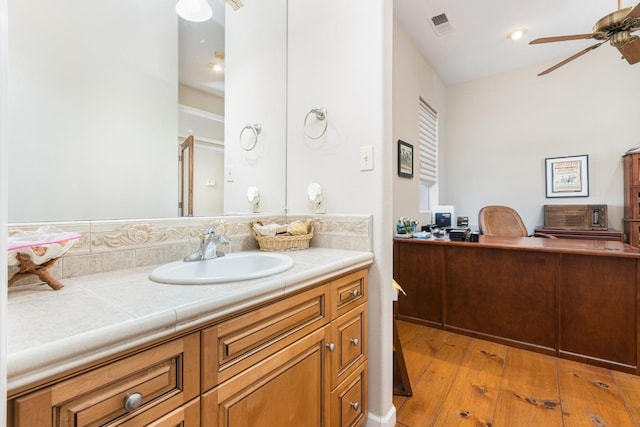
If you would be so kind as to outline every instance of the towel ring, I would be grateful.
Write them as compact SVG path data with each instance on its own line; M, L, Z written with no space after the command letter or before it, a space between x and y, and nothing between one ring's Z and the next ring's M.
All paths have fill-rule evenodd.
M247 125L242 128L239 138L242 149L246 151L250 151L254 149L257 144L258 140L258 136L261 131L261 125L257 123L251 125ZM252 143L246 144L243 143L243 133L247 130L251 130L253 134L253 139Z
M326 133L328 125L327 113L327 109L324 107L314 107L309 111L305 117L304 124L304 128L305 134L308 138L316 140L322 137ZM319 136L313 136L308 133L307 126L308 121L312 114L314 114L316 119L320 121L325 121L323 129Z

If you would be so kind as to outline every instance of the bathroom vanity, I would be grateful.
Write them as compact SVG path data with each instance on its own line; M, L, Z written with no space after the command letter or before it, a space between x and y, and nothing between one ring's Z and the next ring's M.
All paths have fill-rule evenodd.
M120 302L125 313L135 313L135 307L148 306L130 317L115 315L112 323L80 332L67 333L41 345L25 344L9 351L9 377L8 426L80 426L84 425L217 426L359 426L365 421L367 411L367 269L372 261L372 253L318 248L290 253L297 263L290 271L259 280L217 285L164 285L151 282L146 277L150 268L68 279L63 290L68 297L86 301L86 311L100 317L99 311ZM63 294L47 293L32 286L10 300L10 322L18 322L19 307L11 311L12 302L19 306L30 298L32 307L50 310L46 297L55 298ZM92 305L94 297L104 291L100 305ZM42 317L54 319L55 313L44 313ZM126 282L126 286L108 286L116 282ZM66 321L73 322L77 317L71 314ZM122 290L132 288L128 297ZM9 331L29 331L21 327ZM161 295L147 294L154 289Z

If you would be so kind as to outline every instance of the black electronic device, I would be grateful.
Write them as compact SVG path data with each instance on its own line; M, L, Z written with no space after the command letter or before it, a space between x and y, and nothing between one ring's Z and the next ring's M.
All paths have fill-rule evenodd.
M449 236L450 240L455 241L465 241L469 240L469 236L471 232L470 228L451 228L449 231Z
M436 212L434 216L435 216L435 225L439 227L450 227L453 225L452 222L452 214L448 212Z

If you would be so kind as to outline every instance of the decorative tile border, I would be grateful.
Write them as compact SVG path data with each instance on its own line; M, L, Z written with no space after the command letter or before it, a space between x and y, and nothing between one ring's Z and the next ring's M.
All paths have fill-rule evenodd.
M216 233L227 235L231 239L222 249L227 252L233 252L258 249L258 245L251 232L250 223L259 219L266 223L281 223L314 218L314 236L310 243L312 247L321 247L365 251L372 251L372 217L368 215L321 216L305 215L276 216L272 215L253 215L248 216L200 217L103 221L61 222L9 224L9 233L18 230L34 230L44 225L54 226L65 231L77 232L83 235L61 259L50 270L52 274L60 279L123 269L161 264L182 259L186 255L198 249L200 242L199 233L211 224L216 224ZM21 280L18 284L35 283L39 280L35 277ZM9 267L9 277L18 271L18 267Z

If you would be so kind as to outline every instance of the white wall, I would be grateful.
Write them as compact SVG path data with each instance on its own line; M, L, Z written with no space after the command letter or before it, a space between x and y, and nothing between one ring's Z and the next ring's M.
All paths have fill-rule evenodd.
M7 365L6 361L7 353L7 267L8 263L7 258L7 207L8 179L7 168L8 164L7 151L7 102L6 65L0 65L0 266L4 266L0 270L0 425L6 421L7 371ZM0 0L0 64L7 64L7 0Z
M226 74L225 81L225 176L224 213L252 213L252 207L247 200L247 187L257 186L261 194L261 212L267 213L282 214L285 207L286 147L286 96L287 86L286 63L286 32L287 2L282 0L248 2L236 12L226 6L225 61ZM255 149L251 151L242 150L239 140L243 127L256 123L262 126ZM252 136L251 131L245 131L242 137L249 141ZM234 177L230 182L229 173Z
M393 56L393 142L395 148L398 138L414 146L414 177L410 179L397 176L397 148L393 149L393 161L394 169L393 174L393 218L404 216L417 220L423 225L431 223L430 215L420 213L418 193L419 189L418 128L419 98L421 98L438 112L439 133L438 137L441 142L446 140L445 133L447 113L446 106L446 89L441 80L424 58L409 38L406 32L398 23L394 21ZM446 159L446 146L442 144L439 155L442 162ZM444 175L443 170L439 169L439 181L443 181Z
M193 191L194 205L193 216L216 216L223 215L224 185L224 152L223 148L210 144L201 143L196 140L194 147L194 176ZM209 185L207 181L213 181L216 185Z
M9 218L12 222L57 220L134 218L176 216L178 191L176 151L177 127L176 101L178 92L178 30L175 3L120 0L109 1L107 5L96 0L68 0L63 4L40 0L11 0L8 5L9 22L8 109L9 176L12 181L9 197Z
M640 104L637 96L640 92L640 67L619 59L619 52L607 45L580 58L543 77L536 77L537 73L554 63L544 64L453 86L447 88L447 121L446 138L447 160L443 167L446 176L445 187L441 189L441 204L456 204L456 215L468 215L472 223L477 224L478 209L487 204L506 204L518 210L529 230L543 223L542 205L547 204L607 204L609 211L609 227L622 230L623 198L622 156L628 148L640 146ZM586 198L545 198L545 158L589 154L590 196Z
M313 182L319 183L325 192L327 214L372 214L375 261L369 275L369 416L367 426L381 425L394 426L395 410L392 404L392 334L391 327L392 291L392 247L393 221L391 215L391 166L393 145L391 139L391 94L392 0L296 0L289 2L288 127L287 201L290 213L315 215L307 196L307 186ZM304 134L303 124L306 114L317 105L328 109L328 129L324 137L311 141ZM364 146L372 146L374 170L360 171L360 148Z

